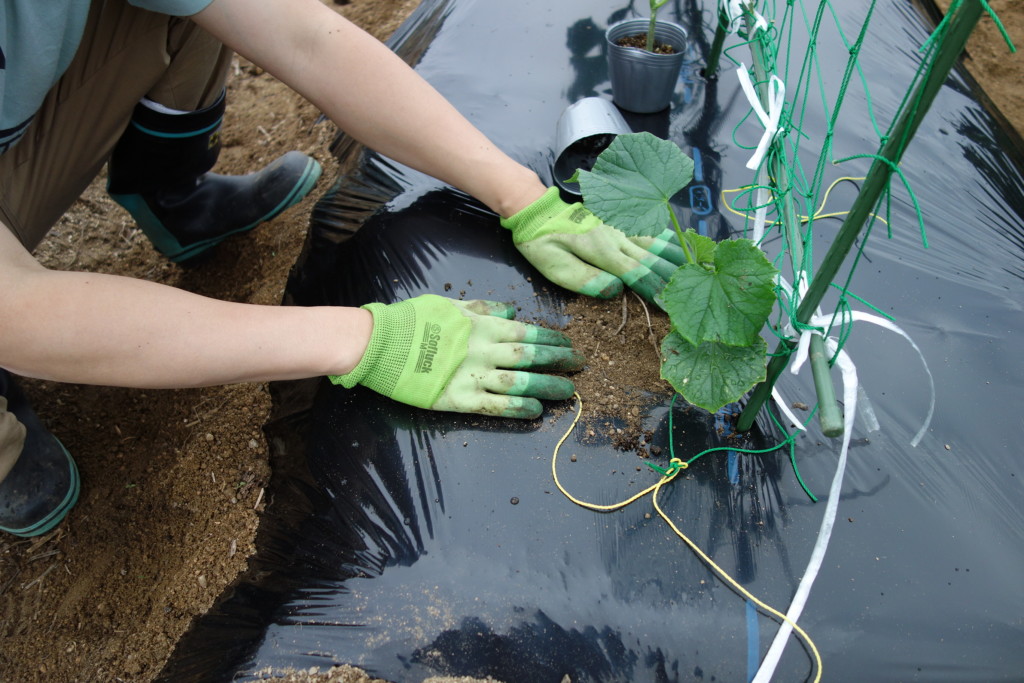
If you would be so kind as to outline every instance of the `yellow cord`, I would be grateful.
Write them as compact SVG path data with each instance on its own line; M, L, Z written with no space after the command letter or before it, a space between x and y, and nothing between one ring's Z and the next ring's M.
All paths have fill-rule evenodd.
M758 599L720 567L674 524L658 504L657 495L661 487L674 479L679 472L687 467L687 463L676 458L672 459L673 469L655 484L623 502L610 505L600 505L580 500L569 493L559 481L557 473L557 459L561 446L572 433L581 418L583 405L582 399L578 393L573 393L578 402L576 415L568 429L555 445L551 466L552 476L558 488L566 498L579 506L596 511L606 512L620 509L651 493L653 506L659 515L699 558L715 571L729 585L744 597L766 612L787 624L803 639L811 651L815 664L816 673L813 683L818 683L821 679L822 661L818 650L812 639L801 627L777 610Z
M855 182L864 180L864 177L842 177L835 180L827 189L822 198L821 204L813 216L815 220L827 218L835 218L846 216L850 211L834 212L826 214L822 212L827 203L830 194L837 185L844 181L851 181ZM721 191L721 204L730 212L740 217L747 218L749 213L736 209L729 203L727 195L742 192L749 190L750 186ZM870 215L888 226L888 222L884 218L875 214ZM809 222L811 217L801 215L801 224ZM768 227L778 225L781 221L773 221Z

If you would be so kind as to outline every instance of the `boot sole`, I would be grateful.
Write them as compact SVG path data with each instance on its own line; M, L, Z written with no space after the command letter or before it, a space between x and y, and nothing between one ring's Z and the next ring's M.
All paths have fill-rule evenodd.
M76 463L59 439L54 437L68 461L70 471L68 491L59 505L41 520L27 527L17 529L0 526L0 530L21 537L33 537L41 535L51 530L64 519L70 510L74 507L78 500L80 491L80 478Z
M309 158L301 176L291 191L277 206L252 223L209 239L194 243L184 247L163 226L139 195L110 195L114 200L130 212L159 251L172 262L181 263L192 259L215 246L231 236L251 230L260 224L272 219L304 198L312 190L323 170L315 159Z

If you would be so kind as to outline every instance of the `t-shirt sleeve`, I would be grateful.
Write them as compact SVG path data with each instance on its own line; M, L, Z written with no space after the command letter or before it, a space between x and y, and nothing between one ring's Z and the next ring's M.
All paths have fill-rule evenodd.
M191 16L206 8L213 0L128 0L129 4L151 11L174 16Z

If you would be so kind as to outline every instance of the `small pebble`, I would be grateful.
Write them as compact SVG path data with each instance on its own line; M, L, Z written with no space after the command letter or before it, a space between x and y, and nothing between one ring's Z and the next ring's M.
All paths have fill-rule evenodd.
M518 497L512 497L509 502L513 505L518 505L520 501Z

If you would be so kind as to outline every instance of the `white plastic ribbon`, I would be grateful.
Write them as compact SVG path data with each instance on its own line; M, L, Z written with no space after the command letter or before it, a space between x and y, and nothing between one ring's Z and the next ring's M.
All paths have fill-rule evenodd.
M786 614L788 620L781 625L752 683L766 683L771 680L792 631L792 626L799 618L821 567L834 525L847 461L852 430L857 412L859 395L866 396L859 384L855 365L844 350L838 350L838 342L833 338L825 336L826 350L836 356L835 365L840 368L843 383L844 429L840 456L830 489L829 496L817 539L806 568ZM934 410L935 399L934 380L923 354L909 335L892 322L879 316L857 311L846 311L842 313L843 323L861 321L871 323L899 334L909 342L921 359L929 380L930 390L930 407L922 426L911 442L911 446L917 446L930 425ZM801 333L790 371L796 375L807 359L811 334L824 335L816 329L805 329ZM828 329L833 317L821 315L820 310L809 322L809 327ZM866 418L870 429L877 429L877 420L872 409L867 405ZM773 394L781 407L785 405L773 388ZM791 415L788 409L783 409L784 414Z
M846 311L841 314L844 324L857 321L873 324L898 334L908 342L920 358L929 382L930 398L928 411L921 427L910 442L913 447L917 447L927 431L934 413L935 401L935 390L933 377L922 352L910 336L897 325L883 317L859 311ZM808 356L807 349L811 333L818 333L813 330L803 330L790 370L792 374L797 374ZM818 314L809 321L809 326L824 328L828 326L832 320L831 316L825 316ZM874 416L873 411L871 415L866 417L870 428L873 421L877 426L877 420L871 420ZM855 384L854 391L859 389ZM827 342L834 343L830 338Z
M787 620L782 623L752 683L766 683L771 680L792 631L792 625L799 619L823 561L835 522L846 465L857 400L857 383L856 368L845 351L840 351L835 361L842 373L843 380L844 418L844 430L842 446L836 471L830 489L828 499L816 542L806 568L786 614ZM838 346L834 339L826 339L826 345L830 353L835 353Z
M777 405L783 414L795 428L801 431L806 431L806 428L800 419L792 411L789 405L784 401L782 396L777 387L772 387L772 396L775 400Z
M764 127L765 131L754 154L745 166L752 171L758 168L767 152L769 146L780 132L779 127L785 96L785 84L777 75L771 75L768 85L768 111L766 112L754 88L752 81L745 65L741 63L737 70L741 86L752 108Z
M744 10L743 5L750 4L750 10L755 19L755 33L757 29L768 31L768 22L762 15L753 9L753 3L748 2L746 3L742 0L720 0L720 11L725 13L729 20L730 30L735 30L731 28L743 15Z
M755 201L756 205L755 216L752 231L752 239L755 244L760 244L765 232L769 199L769 193L767 187L768 179L768 175L766 170L762 168L759 172L757 180L758 188Z

